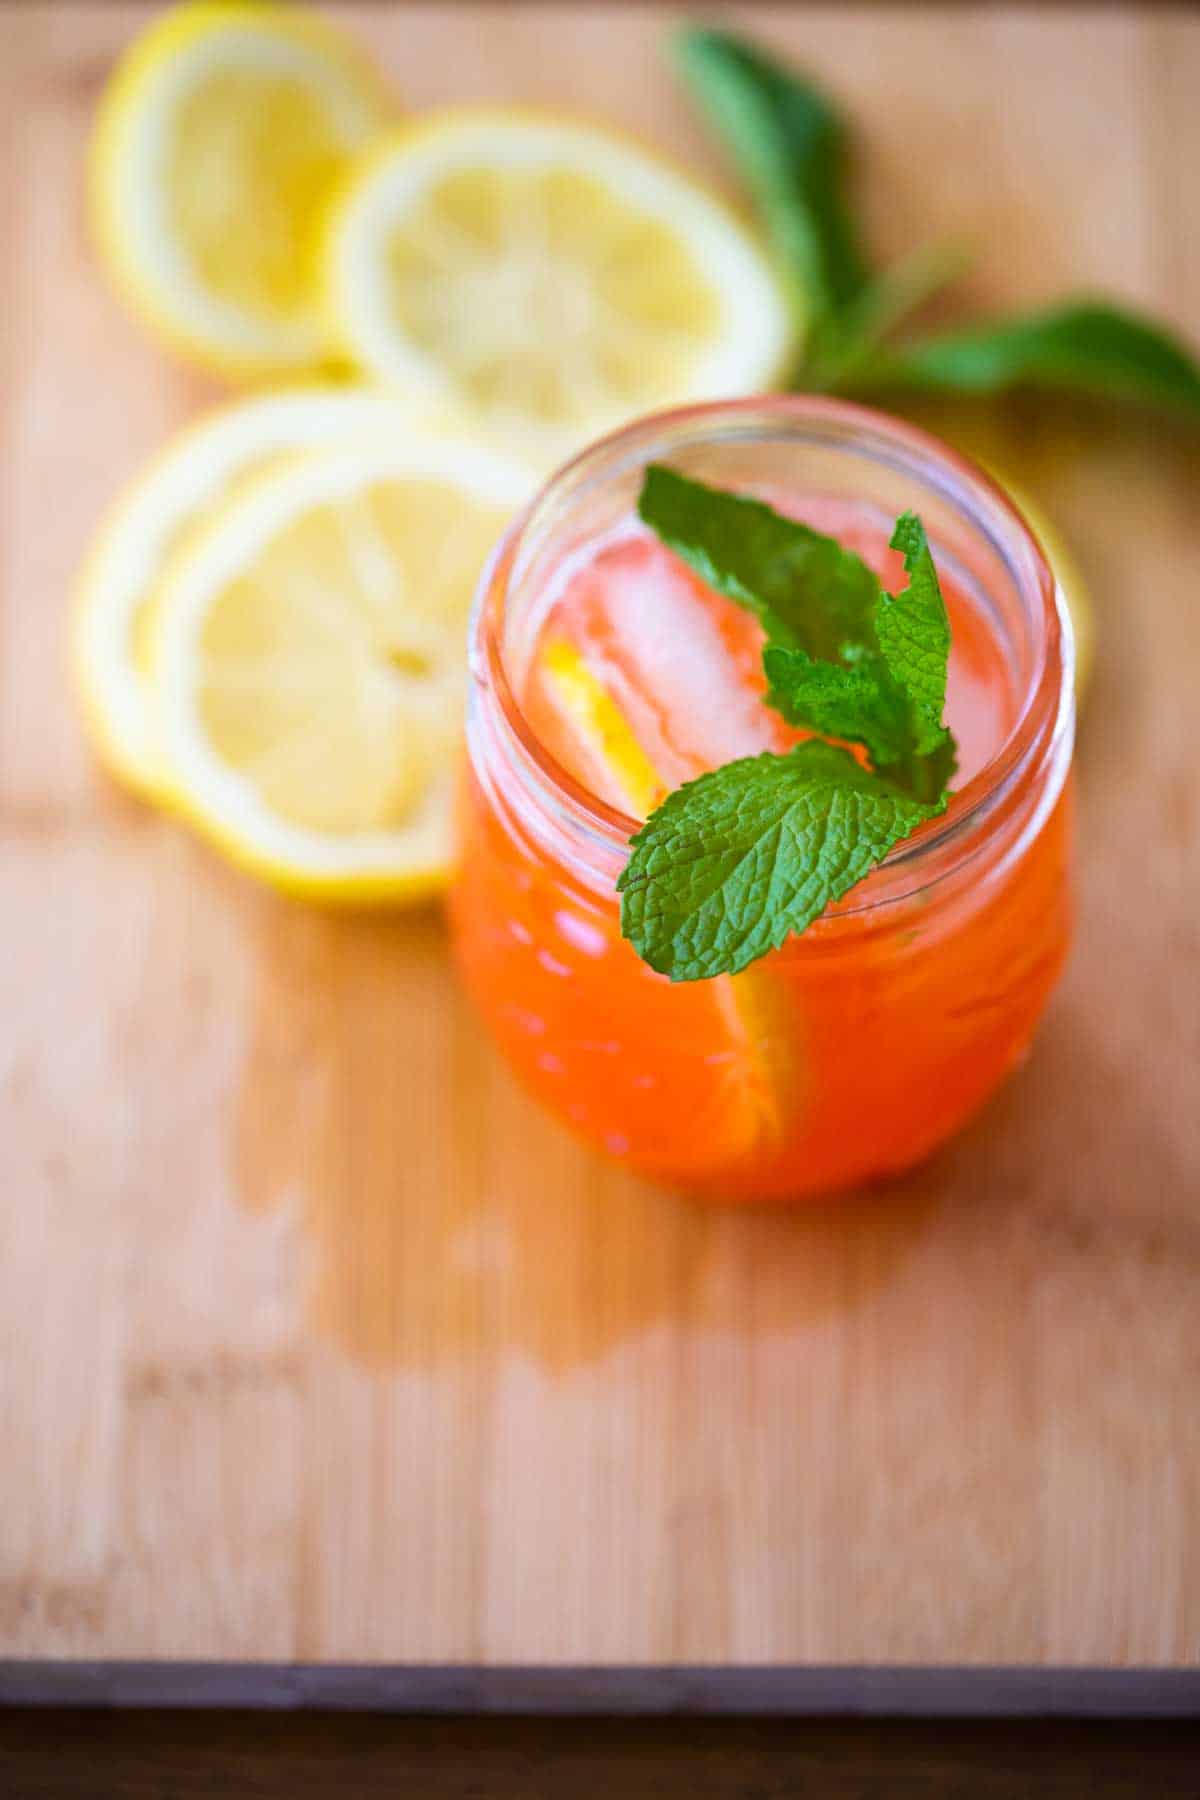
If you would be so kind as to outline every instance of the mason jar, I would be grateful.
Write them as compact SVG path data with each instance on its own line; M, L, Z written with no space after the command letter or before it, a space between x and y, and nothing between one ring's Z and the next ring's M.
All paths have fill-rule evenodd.
M471 627L467 753L452 920L458 964L483 1021L520 1079L563 1123L605 1155L661 1182L729 1199L802 1198L893 1175L925 1157L970 1119L1024 1056L1062 968L1069 941L1073 674L1069 619L1042 549L1014 505L983 471L922 431L877 412L826 398L783 397L701 406L648 417L593 446L553 477L498 545L481 580ZM617 881L639 822L601 797L555 755L531 722L525 696L547 616L567 572L640 530L634 508L646 464L664 462L699 481L768 498L812 523L836 517L848 542L883 541L899 513L913 508L925 524L954 625L950 700L961 641L971 683L953 725L969 750L947 811L906 841L805 931L739 974L677 984L651 971L621 934ZM645 631L656 630L653 584L645 595Z

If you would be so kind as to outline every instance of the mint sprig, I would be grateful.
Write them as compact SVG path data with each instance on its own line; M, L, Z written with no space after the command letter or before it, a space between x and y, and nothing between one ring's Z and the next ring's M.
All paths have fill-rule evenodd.
M1020 386L1124 399L1171 410L1200 425L1200 361L1177 336L1154 320L1105 300L1074 298L1046 309L896 341L896 334L933 295L966 271L967 262L957 245L928 245L878 273L869 268L846 194L849 131L830 98L816 85L731 33L688 26L676 38L676 61L702 112L724 139L755 203L783 273L789 279L804 337L792 381L796 388L837 392L924 390L962 394L996 394Z
M754 613L764 627L768 702L791 723L866 748L870 769L842 746L811 740L780 756L769 753L724 765L671 793L631 841L632 854L620 881L623 933L652 967L678 981L736 972L807 925L876 866L896 843L945 808L956 748L942 718L951 633L923 527L915 514L903 514L891 543L904 553L909 586L890 596L865 561L839 543L757 501L694 482L667 467L646 470L638 507L640 518L711 586Z

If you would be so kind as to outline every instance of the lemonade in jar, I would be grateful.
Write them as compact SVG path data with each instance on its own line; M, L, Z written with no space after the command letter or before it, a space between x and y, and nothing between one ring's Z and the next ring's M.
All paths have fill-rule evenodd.
M481 1016L525 1085L582 1138L644 1176L728 1199L802 1198L897 1173L926 1156L971 1117L1025 1053L1066 957L1070 928L1072 653L1067 615L1038 542L1007 498L982 472L913 427L847 403L800 397L726 403L649 417L594 446L553 478L496 549L483 579L472 625L468 755L452 912L458 960Z

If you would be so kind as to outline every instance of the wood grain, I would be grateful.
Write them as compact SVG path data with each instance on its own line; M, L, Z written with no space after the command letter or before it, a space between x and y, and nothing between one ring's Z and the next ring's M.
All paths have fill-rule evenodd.
M1200 775L1200 451L1164 423L1029 404L925 414L950 435L998 457L1072 534L1098 599L1101 655L1081 742L1080 923L1073 965L1028 1067L967 1136L918 1176L886 1192L792 1214L705 1211L594 1163L516 1093L456 990L437 913L342 921L262 894L102 780L88 758L64 676L64 621L74 567L117 484L216 391L162 358L109 297L83 241L79 189L87 124L103 77L142 9L67 3L7 10L0 25L0 448L0 1188L0 1652L17 1655L540 1661L736 1660L1184 1663L1200 1658ZM972 298L989 307L1095 288L1148 305L1199 337L1200 21L1187 13L826 8L730 13L825 76L861 122L863 203L880 252L965 230L981 249ZM630 127L716 173L717 164L661 65L664 13L627 7L344 8L412 104L500 96L579 107Z

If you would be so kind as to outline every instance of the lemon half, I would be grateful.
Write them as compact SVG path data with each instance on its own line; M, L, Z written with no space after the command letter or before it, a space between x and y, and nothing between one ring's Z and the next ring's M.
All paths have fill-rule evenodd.
M125 54L102 100L90 158L91 211L99 248L118 286L137 312L184 354L226 375L254 377L310 368L325 360L328 346L315 296L314 261L318 219L349 159L361 153L392 113L370 64L340 32L317 15L291 7L196 0L158 18Z

